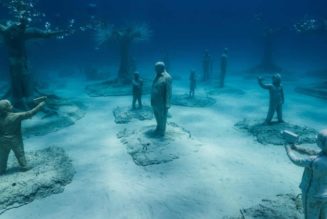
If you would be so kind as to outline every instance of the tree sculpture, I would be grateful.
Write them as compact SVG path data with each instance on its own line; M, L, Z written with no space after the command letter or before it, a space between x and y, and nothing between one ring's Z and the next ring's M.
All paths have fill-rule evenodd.
M0 35L7 50L9 62L10 89L5 97L11 99L15 108L24 109L31 108L31 100L37 96L37 90L31 78L32 78L28 67L28 58L26 48L26 42L33 39L46 39L52 37L57 37L64 35L65 31L55 30L57 31L50 30L50 26L47 22L45 31L31 26L30 25L34 16L38 16L39 14L35 12L33 0L20 1L18 0L9 0L2 3L10 12L10 14L14 16L12 20L7 21L5 25L0 24Z
M144 24L137 24L131 25L132 24L117 28L112 26L105 26L103 25L97 29L96 39L98 44L101 45L105 44L109 42L113 42L118 44L120 52L120 61L118 73L116 80L116 83L124 85L130 83L132 79L132 72L130 68L131 64L130 53L130 49L133 43L147 40L151 37L151 32L148 26Z

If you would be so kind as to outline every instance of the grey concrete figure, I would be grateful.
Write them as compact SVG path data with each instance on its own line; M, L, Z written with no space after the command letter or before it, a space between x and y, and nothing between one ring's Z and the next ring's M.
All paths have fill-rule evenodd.
M264 89L265 89L269 90L270 96L270 100L268 113L266 118L265 123L270 124L275 113L276 112L277 112L278 122L284 122L283 120L283 116L282 107L284 103L284 93L283 88L281 84L281 77L279 74L275 74L272 78L272 84L265 84L263 83L263 79L260 77L258 77L258 82L260 86Z
M225 79L227 70L228 58L228 50L229 49L225 48L223 53L221 57L220 68L219 86L221 88L223 88L225 84Z
M208 50L206 50L203 58L203 81L208 81L210 78L210 74L212 71L212 59L210 55L209 54Z
M296 165L305 168L302 178L300 186L302 193L302 199L304 208L305 218L308 219L327 219L327 173L326 169L327 165L327 130L323 130L318 134L317 139L317 144L321 151L316 151L298 147L294 144L285 146L287 154L290 160ZM310 155L305 157L301 156L298 156L295 152L305 155Z
M168 109L169 109L171 105L172 87L172 79L170 75L166 72L165 65L163 62L157 62L155 65L156 76L153 82L152 88L151 99L151 103L157 124L156 128L155 133L160 136L165 136Z
M7 163L9 154L12 149L17 159L22 170L28 170L29 168L26 161L23 141L21 129L21 125L22 121L33 117L36 113L40 111L45 104L46 97L42 97L35 100L38 105L31 110L26 112L14 113L13 111L12 113L13 107L9 100L1 100L0 103L0 175L5 173L7 168Z
M190 87L189 96L190 98L194 98L196 86L196 74L194 70L192 70L190 74L190 79L189 77L190 83Z
M4 44L7 48L9 59L9 68L11 83L10 95L13 101L13 104L16 108L27 109L29 108L26 103L26 99L34 98L34 88L32 85L31 77L28 68L28 62L26 49L25 45L27 41L34 39L44 39L49 38L53 36L57 36L62 35L65 31L55 31L41 30L36 28L28 27L28 21L26 18L22 18L19 22L8 22L8 25L0 25L0 34L3 38Z
M136 102L138 102L139 109L140 108L142 108L142 95L143 81L140 77L139 73L137 72L135 72L134 75L134 77L132 81L133 89L133 99L132 108L135 109L136 109Z

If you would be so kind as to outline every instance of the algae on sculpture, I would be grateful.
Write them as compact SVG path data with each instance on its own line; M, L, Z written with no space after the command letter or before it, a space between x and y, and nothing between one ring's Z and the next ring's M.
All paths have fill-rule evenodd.
M290 144L285 146L286 151L289 158L296 166L305 167L300 187L302 194L302 199L304 208L305 218L314 219L327 218L327 198L326 194L327 190L327 173L326 169L327 163L327 130L322 130L317 137L317 145L322 151L317 151L299 147L295 145L296 141ZM307 155L307 157L298 156L293 152L297 152L304 155Z
M153 82L152 88L151 99L151 103L157 124L157 126L155 132L158 136L163 136L165 135L168 112L168 110L171 106L172 86L172 79L170 75L166 72L165 65L163 62L157 62L155 65L156 76Z
M0 174L4 174L7 168L7 163L9 154L12 149L17 159L22 170L28 170L29 168L27 164L25 156L23 140L22 136L21 125L22 121L33 117L36 113L40 111L45 104L46 97L42 97L35 100L36 106L31 110L26 112L16 113L12 112L13 108L12 104L7 100L1 100L0 103Z
M258 82L260 86L264 89L270 90L269 91L270 97L269 104L269 108L265 123L270 124L275 113L276 111L278 118L278 122L284 122L283 119L283 114L282 109L284 102L284 93L283 88L281 84L281 77L279 74L275 74L272 78L272 84L265 84L263 83L263 79L260 77L258 77Z

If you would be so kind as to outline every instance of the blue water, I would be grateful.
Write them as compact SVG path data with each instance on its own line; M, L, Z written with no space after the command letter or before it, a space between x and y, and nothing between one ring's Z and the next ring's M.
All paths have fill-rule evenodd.
M319 69L324 66L327 48L327 34L321 35L300 35L291 30L295 23L305 18L325 19L327 15L325 10L327 3L323 0L269 0L260 0L242 1L238 0L222 1L205 0L199 1L146 0L96 1L60 0L61 1L43 0L36 4L37 10L46 14L45 18L35 24L41 28L47 20L54 27L66 27L70 19L75 19L78 27L89 24L91 15L95 18L118 26L125 23L142 22L147 23L153 31L150 41L134 45L132 52L140 66L151 65L157 60L168 54L173 65L181 67L200 69L203 50L208 49L213 57L218 59L224 47L230 48L230 57L233 61L234 68L238 71L244 70L259 62L262 52L262 34L265 27L279 28L283 30L275 39L274 53L276 61L291 71ZM46 71L55 66L81 66L111 64L117 63L118 57L116 47L110 47L95 49L94 35L93 31L78 32L63 40L53 40L31 43L29 53L31 65L36 72ZM6 58L5 49L0 49L0 69L6 72ZM6 8L1 8L0 21L6 21L9 17ZM188 63L199 63L193 66Z

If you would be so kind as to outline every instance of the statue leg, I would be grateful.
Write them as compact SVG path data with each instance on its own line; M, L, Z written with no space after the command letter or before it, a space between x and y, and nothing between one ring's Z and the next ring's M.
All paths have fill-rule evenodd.
M269 124L270 122L271 124L271 121L274 115L275 111L275 107L271 105L270 104L267 116L265 122Z
M143 104L142 103L142 97L140 93L138 96L138 100L139 108L142 108Z
M27 169L27 164L25 156L24 147L24 145L22 141L16 141L18 142L14 144L12 148L12 149L14 152L15 156L17 159L19 164L22 169Z
M161 109L160 118L160 126L159 131L161 135L164 135L166 131L167 116L168 110L166 108L162 108L164 109Z
M283 117L282 104L279 104L276 109L277 113L278 119L279 122L283 122Z
M135 109L136 99L137 101L136 95L134 93L133 96L132 108Z
M153 107L153 110L155 118L157 124L156 128L156 132L159 131L159 127L160 121L158 109L157 107Z
M7 168L8 157L10 152L10 149L4 146L0 146L0 175L4 174Z

